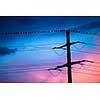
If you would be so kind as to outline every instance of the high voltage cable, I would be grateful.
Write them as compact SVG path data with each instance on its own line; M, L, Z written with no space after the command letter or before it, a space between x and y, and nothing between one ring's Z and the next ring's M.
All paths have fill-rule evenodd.
M2 67L13 68L8 66L21 67L22 67L22 68L26 66L46 66L50 65L48 66L53 66L57 64L61 64L63 62L57 62L53 63L47 63L40 65L29 64L27 65L0 65L0 67ZM54 65L52 65L52 64L53 64Z
M34 66L36 65L12 65L15 67L9 67L10 65L9 66L8 65L4 66L0 66L1 67L7 67L5 68L0 68L0 71L9 70L6 68L10 68L10 70L17 70L30 69L38 70L39 69L50 68L50 66L54 67L53 66L55 67L57 65L40 65L41 66L49 66L47 67L39 67L41 68L34 67L36 68L32 67L33 66ZM84 64L82 65L86 65L88 64ZM26 67L24 66L28 66L29 67ZM59 63L58 65L60 65ZM31 66L30 68L29 66L30 66ZM74 68L73 66L72 68ZM90 65L91 67L91 64ZM38 65L38 66L39 66L39 65Z
M100 53L94 52L90 52L82 50L81 51L73 50L71 51L76 52L80 52L90 54L92 54L100 56L100 54ZM99 54L99 55L98 55L98 54Z
M23 50L19 50L15 51L18 52L23 51L21 52L26 51L32 51L37 50L37 49L41 51L42 50L43 51L48 50L52 50L52 48L48 48L48 47L44 49L42 49L36 48L38 49L35 48ZM71 51L80 52L92 54L96 54L96 55L100 54L99 52L90 52L83 50L79 51L81 50L78 51L74 49ZM62 49L63 50L66 48ZM77 49L78 49L78 48L77 47Z
M31 69L21 70L12 70L4 72L0 72L0 74L5 74L18 73L30 72L39 71L46 71L51 73L49 74L53 73L51 72L46 68L44 69L33 69L29 70ZM63 70L62 69L62 71L63 71ZM53 75L54 77L54 74Z
M64 50L63 52L59 54L56 50L53 49L53 50L58 56L62 56L65 52Z
M94 54L99 56L100 54L99 52L97 53L97 52L88 52L89 51L81 50L81 51L79 50L79 51L73 49L72 51L74 51L74 52L83 52L83 53ZM18 50L20 52L21 51L23 52L23 51L32 51L37 49L30 49L30 50ZM47 48L47 49L44 49L44 50L52 50L52 48L49 49ZM42 50L43 51L43 50ZM99 55L98 54L99 54Z
M32 69L30 70L26 70L14 71L9 71L0 73L1 74L5 74L18 73L28 72L41 71L49 71L46 69L40 69L36 70ZM96 73L91 73L83 72L79 71L81 72L77 71L72 71L72 72L85 74L90 75L96 76L100 76L100 74ZM96 72L94 70L87 70L85 71L89 71Z
M86 43L86 45L96 46L100 47L100 45L98 44Z
M58 74L53 74L53 72L52 71L48 71L52 76L56 77L61 74L62 71L59 71Z
M83 64L83 66L89 66L85 68L89 68L90 66L90 69L92 65L92 68L98 68L99 70L100 66L89 64Z
M34 69L35 70L46 68L46 69L51 67L40 67L40 68L34 68L34 67L32 67L32 66L35 66L35 65L11 65L15 67L9 67L8 65L6 65L6 69L5 68L2 68L0 69L1 71L8 70L7 68L13 68L11 70L26 70L26 69ZM27 67L25 68L25 66L31 66L31 67ZM54 65L48 65L53 67ZM46 66L46 65L41 65L41 66ZM82 65L85 65L85 64L82 64ZM72 67L72 68L75 68L75 67ZM39 66L39 65L38 65ZM4 66L3 66L4 67ZM22 67L23 66L23 67ZM16 67L17 67L17 68ZM18 68L19 67L19 68ZM14 68L14 69L13 69Z
M4 70L5 68L4 67L9 68L20 69L24 68L25 69L30 68L35 69L41 69L41 67L40 68L36 67L36 66L52 66L53 67L54 65L54 68L57 64L60 65L63 63L61 62L57 62L55 63L47 63L40 65L29 64L27 65L0 65L0 67L2 67L4 68L0 68L0 70ZM100 62L91 61L93 62L93 64L100 63ZM49 68L47 67L42 67L43 68ZM84 65L88 65L86 64L81 64ZM91 65L91 64L87 64L90 65ZM13 66L14 66L14 67L13 68ZM25 66L26 66L26 67L25 68ZM27 68L27 66L28 66L28 67ZM34 67L35 65L35 68Z
M82 71L86 70L84 71L89 71L93 72L100 73L100 70L95 70L89 68L85 69L82 69ZM77 68L76 67L76 69L77 69Z
M36 68L32 67L22 68L13 68L12 66L12 69L6 68L1 68L0 71L4 71L13 70L17 71L18 70L24 70L31 69L38 70L46 68L50 68L48 67Z
M57 42L59 43L39 43L28 45L18 45L20 46L16 45L11 45L13 46L9 45L6 47L34 47L32 46L41 47L48 47L43 45L47 45L49 46L54 45L60 45L64 43L60 42Z
M32 68L34 69L29 70L31 69L18 70L14 70L5 72L0 72L0 74L4 74L17 73L27 72L38 71L48 71L47 68L42 69L44 68L42 68L36 69ZM100 71L88 69L83 69L83 70L95 72L98 73L96 72L100 72ZM91 75L99 75L100 77L100 74L93 74L92 72L92 74L84 72L81 73L83 73ZM77 72L80 73L82 72ZM73 70L73 72L74 72L74 71Z
M14 45L10 46L9 45L6 47L34 47L32 46L41 47L48 47L43 45L47 45L49 46L54 45L60 45L65 44L60 42L58 43L50 43L52 44L48 43L43 44L45 43L38 43L31 45L18 45L20 46L16 45L18 46ZM100 45L98 44L94 44L85 42L84 41L85 45L89 45L96 46L100 47Z
M49 49L52 49L52 47L47 47L47 46L35 46L35 45L26 45L26 46L6 46L6 47L17 47L18 48L18 47L22 47L23 49L32 47L32 49L31 50L27 49L25 51L28 51L28 50L31 51L31 50L35 50L35 49L42 49L42 50L45 49L46 50L46 49L49 50ZM100 45L97 44L90 44L90 43L86 43L86 45L93 45L93 46L98 46L99 47ZM79 49L79 48L76 48L76 46L74 46L76 49ZM54 45L54 44L49 44L49 45ZM62 49L61 47L60 49ZM63 48L64 50L65 48ZM44 45L44 44L43 44ZM46 45L46 44L45 44ZM48 45L48 44L47 44ZM56 45L56 44L55 44ZM58 44L57 44L58 45ZM35 47L34 47L35 46ZM19 51L20 51L20 50ZM93 52L92 53L93 53Z
M18 70L11 70L4 72L0 72L0 74L4 74L17 73L21 73L26 72L39 71L48 71L46 67L46 69L36 69L32 68L34 69L30 69Z
M71 72L82 74L95 76L99 76L100 78L100 74L93 73L81 72L77 71L73 71Z

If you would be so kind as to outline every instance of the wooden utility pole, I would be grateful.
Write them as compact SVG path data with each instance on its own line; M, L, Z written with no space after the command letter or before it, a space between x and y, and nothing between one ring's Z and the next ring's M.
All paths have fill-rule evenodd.
M67 64L68 72L68 83L72 83L72 78L71 65L71 55L70 42L70 30L67 30L66 33L66 37L67 49L67 62L68 66Z

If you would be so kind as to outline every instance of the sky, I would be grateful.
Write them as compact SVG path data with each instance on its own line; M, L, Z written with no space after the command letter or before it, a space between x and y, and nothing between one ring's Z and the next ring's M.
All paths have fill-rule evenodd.
M100 37L100 17L91 16L33 16L35 17L29 16L19 16L21 17L16 16L10 17L11 16L2 17L4 16L0 17L0 82L15 83L24 83L67 83L67 66L66 68L62 68L61 72L55 70L53 71L49 71L46 69L51 68L67 63L66 57L67 53L66 54L66 49L52 49L53 47L58 46L64 45L66 42L66 36L65 32L47 32L37 33L41 31L52 30L69 29L73 29L77 31L81 31L80 33L76 32L70 32L71 40L70 42L81 41L81 42L85 42L87 44L83 44L79 43L71 46L71 57L72 62L74 61L87 60L94 61L94 63L85 62L81 64L85 64L83 65L78 65L80 64L74 65L72 67L72 79L74 83L99 83L100 81L100 70L99 66L100 62L100 49L99 45ZM21 33L19 34L14 34L14 32L19 32ZM26 33L28 32L37 32L35 33ZM85 34L85 32L89 32L89 34ZM5 32L9 32L8 34Z

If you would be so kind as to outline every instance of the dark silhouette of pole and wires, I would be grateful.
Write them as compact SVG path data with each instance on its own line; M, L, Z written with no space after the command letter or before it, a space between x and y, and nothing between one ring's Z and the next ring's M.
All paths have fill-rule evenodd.
M56 70L61 71L60 67L61 68L66 67L68 68L68 83L72 83L72 76L71 65L76 64L80 64L82 62L89 62L94 63L91 61L85 60L73 62L71 62L71 51L70 46L77 43L87 44L83 42L81 42L79 41L70 43L70 30L66 30L66 44L58 47L54 47L53 49L57 49L65 47L67 47L67 63L63 65L55 67L56 68L47 69L50 70Z
M58 66L55 68L47 69L50 70L57 70L62 71L59 69L67 66L68 70L68 83L72 83L72 78L71 65L76 64L80 64L82 62L91 62L87 60L78 61L74 62L71 62L71 52L70 47L72 44L81 43L86 44L84 43L79 41L70 43L70 30L67 30L66 33L66 44L59 47L55 47L52 49L57 49L62 48L67 46L67 63L63 65L59 66Z

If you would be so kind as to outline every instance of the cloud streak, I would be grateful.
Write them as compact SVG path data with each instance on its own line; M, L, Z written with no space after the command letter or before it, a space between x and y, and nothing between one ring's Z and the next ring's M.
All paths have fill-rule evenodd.
M18 50L15 48L16 49L11 49L7 47L0 47L0 56L4 56L12 53L14 53Z

